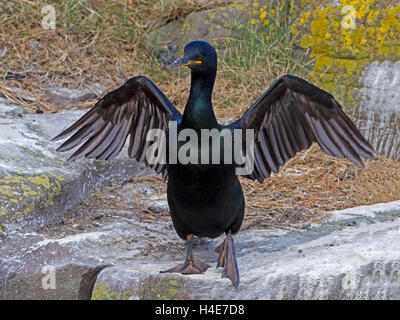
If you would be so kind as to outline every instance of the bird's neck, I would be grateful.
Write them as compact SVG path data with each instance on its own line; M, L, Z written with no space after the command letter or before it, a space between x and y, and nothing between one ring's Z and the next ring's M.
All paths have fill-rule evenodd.
M217 121L212 106L212 93L217 70L214 69L200 72L192 72L191 77L191 84L189 98L184 111L182 122L187 124L185 126L195 129L204 129L217 127Z

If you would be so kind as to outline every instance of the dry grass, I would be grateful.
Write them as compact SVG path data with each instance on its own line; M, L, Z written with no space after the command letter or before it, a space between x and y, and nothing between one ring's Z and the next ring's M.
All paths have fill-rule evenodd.
M215 8L219 6L227 5L235 2L235 0L192 0L156 1L146 0L144 1L136 1L146 7L148 11L148 15L146 15L146 18L153 21L157 21L157 19L160 19L160 24L164 24L168 22L184 18L186 16L191 13L210 9Z
M233 2L228 0L211 1L207 0L150 1L118 0L111 1L101 0L87 1L83 0L51 1L39 1L16 0L1 5L0 12L0 52L6 48L4 56L0 58L0 91L3 95L33 111L39 109L45 112L59 111L61 107L41 98L50 86L60 86L72 88L88 88L95 83L103 84L106 92L120 86L124 81L121 69L127 76L144 75L151 77L166 93L174 101L181 101L180 90L175 91L169 88L169 79L174 77L178 83L186 81L186 76L172 75L170 70L162 69L148 50L143 45L148 33L168 21L181 18L189 13ZM55 5L57 16L57 30L44 30L41 25L42 17L41 8L48 3ZM26 78L15 80L4 80L9 71L23 74ZM22 94L9 90L9 88L19 88L37 100L33 102L27 101ZM84 103L77 103L75 108L86 108L96 100Z
M59 111L60 107L45 100L42 96L49 86L62 86L72 88L86 88L95 83L101 83L107 91L120 86L124 81L120 68L128 76L142 74L150 77L181 111L188 96L190 77L187 70L174 73L170 70L162 68L142 44L148 32L169 21L182 18L189 13L233 2L226 0L174 0L157 1L143 0L91 0L41 1L17 0L2 3L0 10L0 54L7 48L4 56L0 58L0 92L11 100L18 102L31 110L39 109L45 112ZM260 184L246 180L242 180L248 204L249 223L254 223L283 226L298 221L313 221L321 218L320 212L335 209L400 199L400 163L382 158L366 164L366 168L360 169L345 161L334 159L325 155L316 146L291 160L280 173ZM267 41L253 38L257 33L245 28L242 39L236 32L232 34L223 56L219 56L219 72L213 97L217 118L231 120L241 115L245 110L278 76L288 73L302 74L306 67L290 57L290 44L285 32L280 32L278 37ZM44 30L41 26L41 9L44 5L53 3L56 8L57 16L57 30ZM15 87L20 88L35 98L34 102L27 101L22 95L8 89ZM22 73L26 78L17 80L5 80L8 71ZM77 104L75 108L88 108L95 100ZM248 55L249 64L243 65L243 53ZM154 177L154 181L162 182Z
M363 205L399 200L400 190L400 163L379 156L375 161L367 161L364 168L359 167L348 161L331 157L325 154L315 143L310 149L299 154L285 165L279 173L266 180L262 185L243 178L242 183L244 188L248 204L251 209L249 214L258 220L260 213L270 213L270 216L263 218L266 224L277 223L287 225L296 220L312 222L318 221L325 216L320 213Z
M42 95L52 86L60 86L72 88L89 88L94 83L102 84L106 92L120 86L124 81L120 68L128 77L142 74L150 77L181 110L184 106L189 88L189 74L187 70L176 72L161 67L151 54L143 45L148 33L155 28L171 20L181 18L189 13L233 2L228 0L211 1L207 0L143 1L68 0L61 3L53 1L57 15L57 30L44 30L41 25L43 1L32 2L25 0L18 0L5 4L0 10L0 52L7 47L4 57L0 58L0 92L11 100L17 102L34 111L40 109L45 112L59 111L61 107L50 102ZM294 69L294 60L288 58L288 46L277 45L282 39L278 38L269 42L258 42L256 30L246 30L244 35L234 31L227 43L228 49L220 54L219 74L214 95L214 103L217 114L222 118L237 116L269 86L276 77L290 72L299 74ZM4 80L8 71L20 73L26 77L18 80ZM19 88L37 100L33 102L28 101L19 93L9 88ZM75 104L75 108L86 108L96 101ZM245 73L241 66L241 61L250 60ZM251 36L253 41L243 41ZM256 43L256 47L247 45ZM262 52L256 48L263 48Z

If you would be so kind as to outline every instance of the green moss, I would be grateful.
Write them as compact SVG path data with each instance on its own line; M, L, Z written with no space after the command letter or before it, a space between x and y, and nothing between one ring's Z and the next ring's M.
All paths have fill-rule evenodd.
M99 282L95 285L92 296L92 300L128 300L133 294L132 290L127 290L120 292L115 291L111 288L109 284L105 282Z

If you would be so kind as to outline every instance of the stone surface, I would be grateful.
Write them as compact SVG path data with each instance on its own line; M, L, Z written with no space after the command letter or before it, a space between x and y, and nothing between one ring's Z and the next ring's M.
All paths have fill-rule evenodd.
M228 279L221 279L221 269L216 269L217 253L213 251L223 239L195 239L194 255L211 266L203 275L160 274L159 270L164 270L184 261L185 246L175 233L166 207L165 193L156 186L128 180L121 183L105 187L68 213L60 223L51 224L33 231L15 231L3 236L0 252L0 298L9 299L218 299L400 299L400 249L398 245L400 230L400 202L356 208L334 212L330 220L320 225L313 225L306 229L285 231L274 229L247 229L234 236L241 279L239 287L236 291ZM55 280L51 288L51 273ZM147 208L157 207L157 212Z
M355 1L345 0L338 2L327 0L310 1L306 0L295 0L292 13L296 18L292 30L296 48L310 53L310 57L313 61L309 76L314 83L335 95L337 99L353 117L365 136L369 138L377 152L396 160L400 160L400 102L399 98L400 72L400 53L399 49L400 37L400 2L387 0L363 0Z
M59 146L61 142L50 142L51 138L78 119L86 111L77 111L62 112L55 114L41 114L29 113L19 106L10 103L6 100L0 98L0 225L10 230L23 225L27 225L32 227L59 219L67 209L72 207L92 188L103 185L119 176L135 175L144 170L142 166L127 158L126 152L122 152L121 156L111 163L103 161L89 161L85 160L74 163L65 162L68 154L55 153L55 149Z
M361 81L363 89L359 91L359 103L354 107L353 115L357 126L365 137L369 140L378 153L395 160L400 161L400 89L400 62L395 63L388 61L382 63L375 62L366 67L362 74Z
M362 206L340 210L333 211L331 217L327 220L331 222L343 220L360 219L364 218L367 219L369 218L377 220L382 216L378 215L381 213L386 213L386 218L392 212L395 216L400 210L400 199L399 201L395 201L388 203L382 203L366 206Z
M182 52L185 45L189 42L195 40L202 40L210 42L218 49L223 48L225 40L229 33L230 26L243 18L241 9L238 7L227 6L225 7L193 13L186 16L182 27L182 31L179 35L178 40L178 50Z
M157 58L161 64L167 66L171 64L178 58L177 55L178 37L182 29L183 22L179 21L173 21L151 32L146 43L149 48L154 52Z
M29 233L25 234L11 233L2 243L2 251L7 250L1 254L0 263L0 299L20 300L25 299L75 299L91 299L92 289L98 273L107 266L98 258L85 256L77 246L71 246L67 244L75 239L64 238L59 242L46 240L43 235ZM87 241L96 241L96 234L83 235Z
M64 87L51 87L45 92L41 96L43 99L64 109L69 109L77 105L77 103L95 99L103 95L104 91L104 87L97 83L96 83L84 89L76 89Z
M11 87L5 86L5 89L19 97L21 99L29 102L33 102L37 99L22 89L18 87ZM3 93L0 92L0 98L6 98L3 94Z
M185 17L183 21L173 21L151 32L149 36L148 45L163 65L169 65L176 59L182 55L184 46L191 41L198 40L203 40L212 43L218 50L224 48L224 43L229 33L230 26L240 21L244 21L249 18L242 14L241 7L231 5L213 9L191 13Z
M101 85L98 83L94 83L83 89L76 89L64 87L50 87L39 96L44 100L52 104L57 105L61 110L70 109L76 106L77 103L93 100L101 96L104 92L105 86ZM35 102L37 99L22 89L18 87L13 87L5 86L4 89L17 96L22 100L29 102ZM1 92L0 93L0 98L6 98Z
M399 210L397 210L393 221L370 224L358 221L354 227L354 217L349 220L340 220L335 224L326 225L304 232L293 231L289 232L256 230L240 233L235 237L239 267L241 274L241 282L238 289L234 290L229 281L220 277L221 269L215 270L217 254L213 251L222 239L201 243L195 248L196 256L212 266L204 275L183 276L179 275L160 275L157 271L176 265L176 258L167 253L160 259L155 260L151 257L126 264L117 264L100 272L93 291L94 299L190 299L214 299L218 300L229 299L400 299L400 250L397 244L400 228ZM385 220L384 214L379 217Z

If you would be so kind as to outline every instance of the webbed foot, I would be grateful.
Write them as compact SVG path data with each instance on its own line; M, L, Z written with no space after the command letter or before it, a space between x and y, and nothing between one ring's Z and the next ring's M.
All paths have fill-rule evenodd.
M191 260L187 260L182 264L176 266L167 270L161 271L159 272L162 273L180 273L185 275L196 274L201 274L205 272L210 266L206 264L199 260L195 259L192 258Z
M201 274L205 272L210 266L206 264L199 260L193 258L192 250L193 242L193 235L188 235L187 238L187 254L185 262L167 270L161 271L159 272L162 273L180 273L185 275L196 274Z
M224 241L216 250L219 254L218 260L217 267L223 267L222 276L230 279L234 287L237 288L239 284L239 272L236 257L235 249L232 235L230 231L229 231Z

